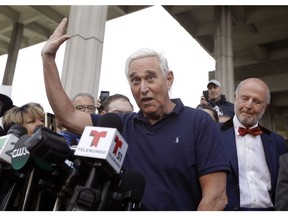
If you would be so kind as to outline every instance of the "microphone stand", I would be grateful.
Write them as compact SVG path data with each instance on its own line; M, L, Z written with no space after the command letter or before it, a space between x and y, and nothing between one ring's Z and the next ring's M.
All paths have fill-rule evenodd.
M76 211L81 210L97 210L98 205L100 204L101 198L101 191L93 188L95 185L96 176L97 172L97 167L100 167L102 163L99 161L94 161L88 178L84 186L78 185L75 188L73 195L70 200L69 204L66 210L70 211L72 210Z
M16 188L16 183L13 183L13 184L10 188L7 194L6 193L4 200L3 198L4 203L1 203L0 209L1 211L5 211L8 210L9 205L11 200L14 200L14 197L13 196L15 192Z
M76 182L74 181L78 180L79 183L79 181L81 168L83 168L82 164L83 162L79 159L75 159L73 163L73 169L66 179L63 186L57 194L56 200L53 209L53 211L56 211L63 210L63 205L67 202L67 198L72 196L74 187L75 187ZM82 176L84 173L83 171Z
M1 187L5 187L3 193L5 193L1 200L0 210L3 211L15 210L19 210L19 206L22 204L21 199L16 198L20 196L21 196L23 192L22 193L24 184L25 185L26 176L27 175L20 172L12 170L11 167L7 167L3 173L6 176L2 176L1 179L3 182L1 180ZM5 189L7 186L8 190Z
M111 192L112 186L112 182L113 181L109 180L104 184L102 191L101 201L97 209L97 211L100 211L107 210L106 208L108 204L109 195Z
M29 177L27 185L26 193L25 194L23 203L22 207L22 211L29 210L28 207L29 202L28 204L29 198L33 195L31 194L32 188L33 183L34 185L35 178L34 174L35 172L35 168L34 166L30 174L29 173Z

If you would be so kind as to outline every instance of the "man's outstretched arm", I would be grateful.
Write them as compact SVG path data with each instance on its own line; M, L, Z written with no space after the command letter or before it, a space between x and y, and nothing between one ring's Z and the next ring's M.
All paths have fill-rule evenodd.
M41 54L43 65L44 80L47 97L51 107L55 115L63 125L66 128L70 131L79 134L83 132L85 126L92 125L90 114L76 110L73 105L65 91L61 83L61 82L57 66L55 60L57 51L62 44L70 38L65 32L68 21L68 19L64 18L47 41L42 49Z

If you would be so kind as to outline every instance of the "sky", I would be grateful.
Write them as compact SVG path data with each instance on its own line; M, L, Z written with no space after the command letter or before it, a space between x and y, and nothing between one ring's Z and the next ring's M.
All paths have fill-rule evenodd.
M115 19L106 22L103 53L101 70L100 83L98 91L106 90L113 94L119 93L128 96L133 104L135 111L139 110L132 96L124 71L126 58L137 49L145 47L152 48L166 56L170 68L174 74L174 83L170 95L171 98L181 98L185 105L195 107L198 105L203 90L205 90L208 82L208 71L215 70L215 62L213 58L207 54L205 50L159 5L158 5ZM38 102L43 106L45 111L53 113L46 96L43 76L42 63L40 53L45 42L37 45L22 49L19 52L11 95L14 105L19 106L29 102ZM57 54L56 61L59 70L61 74L65 46L63 44ZM6 63L7 55L0 56L0 81L2 81ZM94 97L98 98L99 94Z

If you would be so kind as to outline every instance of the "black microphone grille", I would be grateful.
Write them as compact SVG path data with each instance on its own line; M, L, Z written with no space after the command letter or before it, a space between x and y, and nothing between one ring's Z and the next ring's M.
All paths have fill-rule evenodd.
M114 113L107 113L103 115L98 119L97 126L102 127L116 128L121 134L123 130L123 124L122 120L119 115L118 115Z
M143 174L135 170L126 170L122 177L121 183L120 185L122 193L129 193L128 198L135 201L140 202L142 198L144 191L146 182L144 177Z
M38 129L45 128L45 126L43 125L39 125L35 127L33 131L33 134L37 132L35 131L38 131Z
M11 126L7 133L8 134L12 134L18 137L18 138L28 133L27 129L23 126L18 124L15 124Z

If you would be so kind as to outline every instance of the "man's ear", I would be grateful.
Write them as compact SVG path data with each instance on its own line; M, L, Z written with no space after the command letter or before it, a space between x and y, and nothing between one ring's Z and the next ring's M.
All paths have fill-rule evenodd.
M174 76L173 71L169 71L169 73L167 75L167 84L169 91L171 87L172 87L174 79Z

